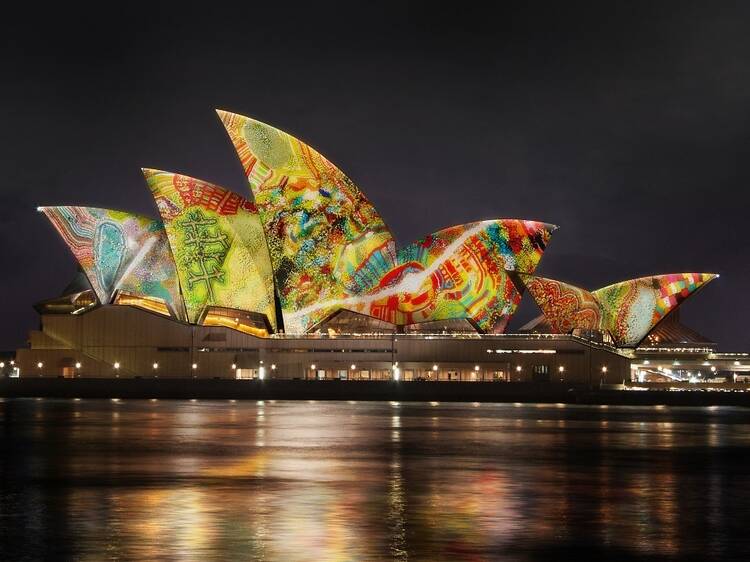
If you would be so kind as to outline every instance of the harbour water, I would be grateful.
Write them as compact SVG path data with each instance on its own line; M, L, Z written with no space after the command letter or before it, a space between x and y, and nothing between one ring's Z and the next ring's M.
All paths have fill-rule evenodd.
M345 402L6 399L0 402L0 559L153 560L531 560L586 556L647 559L750 559L750 409L723 407L688 408L660 407Z

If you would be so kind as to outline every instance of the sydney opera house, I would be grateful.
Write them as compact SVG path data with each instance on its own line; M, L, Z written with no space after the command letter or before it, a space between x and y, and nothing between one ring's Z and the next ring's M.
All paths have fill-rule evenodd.
M248 199L209 182L176 173L150 169L142 171L158 210L158 219L124 211L78 206L40 207L79 264L79 274L60 296L36 304L42 322L15 358L22 376L263 378L375 380L559 381L575 383L618 382L638 376L684 376L685 370L667 368L680 360L702 376L743 369L742 357L718 354L713 343L680 324L673 311L718 276L708 273L673 273L629 280L591 291L534 274L557 226L531 220L491 219L445 228L400 248L379 213L352 180L312 147L277 129L241 115L218 111L241 162L253 197ZM508 323L526 292L542 314L516 333L507 333Z

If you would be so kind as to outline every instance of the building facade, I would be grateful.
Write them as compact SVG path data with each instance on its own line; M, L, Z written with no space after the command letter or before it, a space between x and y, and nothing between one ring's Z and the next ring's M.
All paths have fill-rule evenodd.
M478 381L544 381L577 384L618 383L634 377L630 362L639 358L638 347L689 297L718 276L706 273L678 273L628 280L593 291L534 275L557 226L543 222L518 219L483 220L442 229L400 248L377 210L349 177L309 145L271 126L237 114L218 111L245 171L253 200L197 178L158 170L142 170L158 210L159 220L114 210L77 206L40 207L80 265L80 278L59 297L36 304L42 327L30 335L29 347L17 351L17 364L22 376L283 378L302 379ZM527 290L543 312L544 328L506 334L508 324Z

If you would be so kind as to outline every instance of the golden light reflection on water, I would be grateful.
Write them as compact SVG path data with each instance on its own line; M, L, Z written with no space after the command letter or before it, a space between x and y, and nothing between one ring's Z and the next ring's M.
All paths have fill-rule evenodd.
M81 401L7 401L0 404L4 424L5 482L0 499L0 513L15 532L7 535L9 558L36 547L40 558L171 560L414 560L496 559L502 553L513 559L563 558L571 545L587 545L608 556L722 556L732 540L731 508L750 508L750 493L732 484L747 466L727 456L726 447L750 447L750 413L738 411L647 409L506 405L315 402L130 401Z

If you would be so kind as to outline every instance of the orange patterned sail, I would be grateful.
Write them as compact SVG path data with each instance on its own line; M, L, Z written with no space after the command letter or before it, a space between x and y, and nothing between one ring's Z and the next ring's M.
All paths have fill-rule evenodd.
M521 276L528 290L542 311L554 332L562 334L569 333L575 329L592 330L598 330L602 328L602 313L599 303L589 291L575 286L551 279L533 276Z

